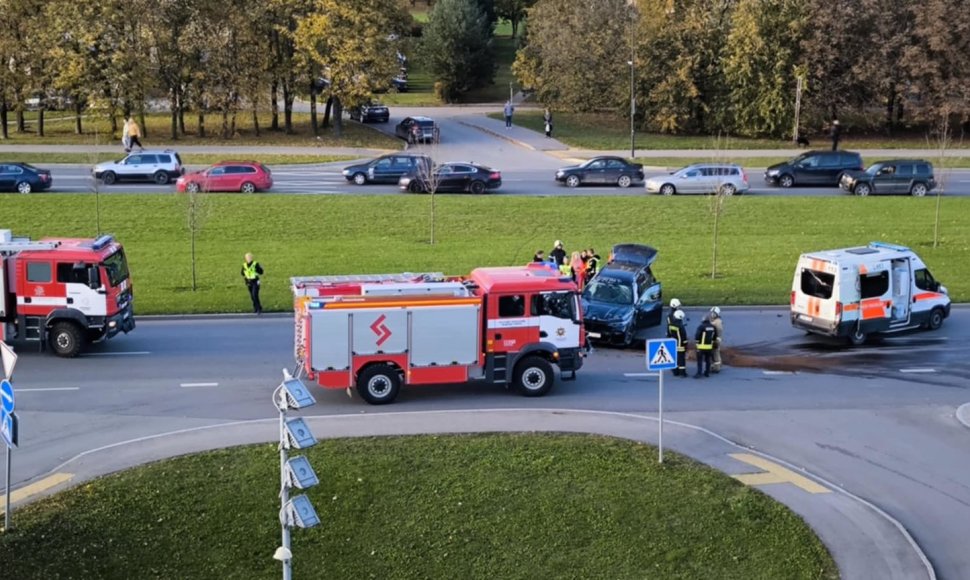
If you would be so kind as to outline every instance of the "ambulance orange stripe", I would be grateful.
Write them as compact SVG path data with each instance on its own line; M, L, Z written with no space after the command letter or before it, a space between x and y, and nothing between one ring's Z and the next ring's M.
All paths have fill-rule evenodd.
M914 300L917 301L931 300L933 299L942 297L943 295L938 293L932 292L925 292L923 293L919 293L914 296Z
M846 304L843 308L843 312L853 312L859 310L860 306L856 303L852 303L850 304Z

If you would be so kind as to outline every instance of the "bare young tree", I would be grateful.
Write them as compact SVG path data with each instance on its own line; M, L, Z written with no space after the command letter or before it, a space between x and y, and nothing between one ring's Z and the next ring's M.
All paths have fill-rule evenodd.
M944 106L940 114L940 119L938 127L937 142L938 153L937 168L937 178L936 199L934 220L933 243L933 247L938 248L940 239L941 211L941 203L948 175L946 166L947 162L947 152L952 143L950 123L950 111L949 106Z
M441 168L438 164L439 160L439 144L438 129L435 125L434 137L429 145L423 146L415 152L427 155L430 159L429 163L418 162L416 174L417 181L412 181L411 192L425 192L429 194L430 202L430 244L434 245L436 241L436 227L437 223L436 202L436 193L440 186L442 178Z
M96 238L102 234L101 221L100 200L101 180L96 177L93 171L90 175L89 189L94 194L95 198ZM93 146L88 155L90 167L95 167L100 161L100 156L98 151L101 139L99 126L97 122L90 124L93 129L92 134L93 142Z
M714 168L716 175L715 184L713 188L709 202L710 213L713 219L712 236L712 254L711 279L717 279L719 233L722 217L725 212L725 204L728 198L736 193L734 185L729 180L730 176L726 175L718 168ZM728 162L726 157L725 150L729 142L719 134L714 138L711 159L712 163L722 165Z
M191 184L186 188L186 192L181 194L183 201L187 220L186 225L190 235L191 269L191 291L197 291L197 239L202 229L210 211L210 199L207 193L209 186L207 174L200 185L196 187Z

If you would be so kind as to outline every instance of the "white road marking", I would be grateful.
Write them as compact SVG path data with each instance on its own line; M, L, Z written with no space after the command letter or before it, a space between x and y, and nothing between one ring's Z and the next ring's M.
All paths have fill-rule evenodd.
M624 377L656 377L658 373L654 372L645 372L641 373L624 373Z
M85 353L80 356L114 356L137 355L148 355L151 353L148 351L118 351L114 352L97 352Z
M209 387L215 387L220 384L216 382L202 382L200 383L181 383L180 387L186 388Z
M796 374L792 371L786 371L768 370L764 370L763 373L765 375L793 375Z
M899 369L900 372L905 373L934 373L937 371L933 368L910 368L908 369Z
M81 389L78 387L58 387L54 388L17 388L16 391L17 393L28 392L36 392L59 391L77 391Z

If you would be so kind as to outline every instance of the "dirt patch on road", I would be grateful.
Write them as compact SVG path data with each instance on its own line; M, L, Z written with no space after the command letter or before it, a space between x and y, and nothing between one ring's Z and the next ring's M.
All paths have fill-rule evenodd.
M834 369L837 365L835 361L809 355L755 355L748 353L743 349L729 347L721 348L722 360L724 365L737 367L758 368L768 370L796 372L794 371L822 372Z

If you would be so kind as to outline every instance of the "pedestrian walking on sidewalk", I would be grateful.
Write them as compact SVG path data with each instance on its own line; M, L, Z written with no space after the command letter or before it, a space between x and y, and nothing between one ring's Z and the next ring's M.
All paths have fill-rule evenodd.
M241 274L245 281L252 303L254 312L259 316L262 311L259 295L260 285L260 278L264 273L263 269L259 263L255 261L252 252L245 254L245 260L241 270Z
M834 119L830 131L830 135L832 142L832 151L838 150L838 147L841 136L842 129L840 123L838 119Z
M128 136L128 148L132 149L136 146L140 149L138 150L143 152L144 148L140 140L140 128L132 116L129 115L125 122Z
M512 118L514 111L514 107L510 99L505 103L504 110L504 114L506 126L507 129L511 129L512 125Z
M545 134L546 138L551 138L552 134L552 115L550 109L546 108L543 115Z

